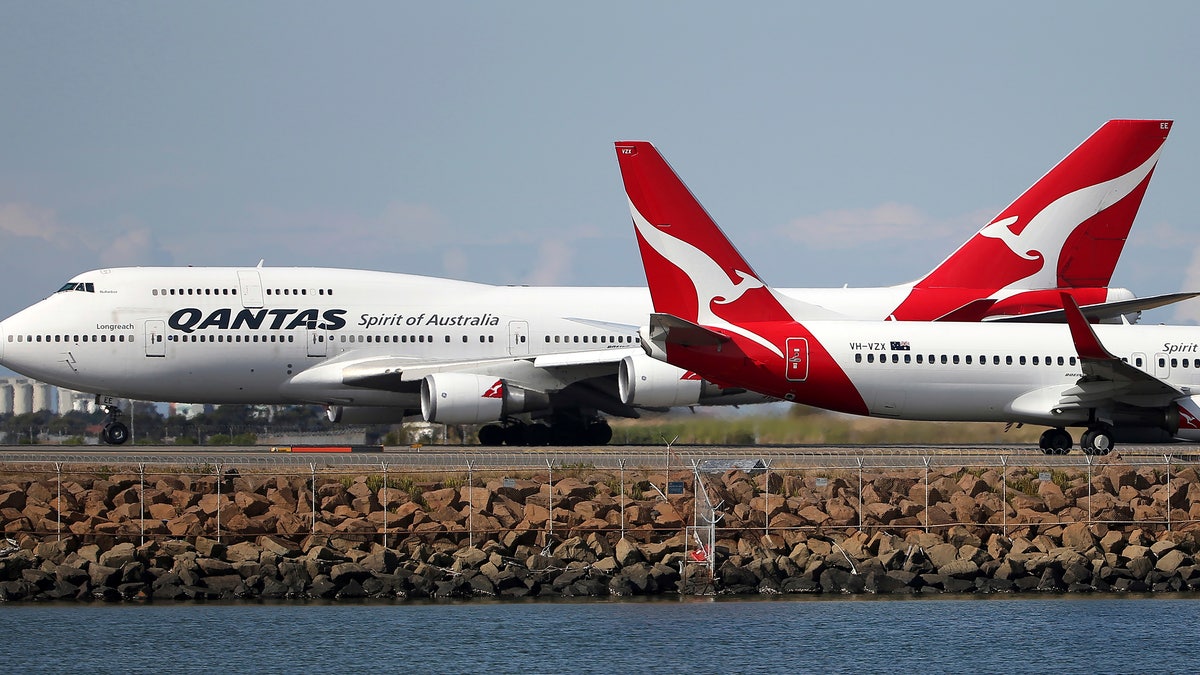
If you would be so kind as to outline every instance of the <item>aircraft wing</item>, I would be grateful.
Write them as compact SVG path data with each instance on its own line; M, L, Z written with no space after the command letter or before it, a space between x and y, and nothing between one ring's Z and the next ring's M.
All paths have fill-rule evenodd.
M1087 320L1103 320L1116 318L1126 314L1148 310L1194 298L1200 296L1200 292L1180 292L1088 305L1078 308ZM1062 323L1066 321L1065 310L1059 309L1018 315L985 317L983 321L1038 323Z
M1107 404L1124 404L1138 406L1164 405L1185 394L1179 389L1111 354L1101 343L1082 312L1070 295L1063 293L1064 312L1080 361L1083 375L1074 386L1061 392L1060 407L1103 407Z
M385 356L333 359L308 369L294 377L292 383L297 386L312 385L357 387L399 392L418 392L423 379L430 374L446 372L464 372L497 376L530 390L552 392L584 379L605 375L616 376L618 363L626 356L641 352L637 346L615 349L600 349L541 356L515 356L469 360L432 360Z

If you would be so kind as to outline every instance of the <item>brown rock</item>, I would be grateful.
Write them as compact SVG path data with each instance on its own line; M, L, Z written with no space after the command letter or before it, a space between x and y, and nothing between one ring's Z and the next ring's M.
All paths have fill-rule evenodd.
M1064 528L1062 535L1062 545L1078 552L1082 553L1088 551L1096 546L1096 540L1089 527L1086 523L1072 523Z
M444 488L442 489L423 492L422 496L430 512L433 512L446 507L455 508L453 509L461 508L462 504L459 498L459 490L456 488Z

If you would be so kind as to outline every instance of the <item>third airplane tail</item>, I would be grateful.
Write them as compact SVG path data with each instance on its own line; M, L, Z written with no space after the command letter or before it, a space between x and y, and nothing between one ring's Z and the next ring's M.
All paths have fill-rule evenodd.
M1170 120L1109 120L930 273L915 283L909 296L893 311L892 318L903 320L931 320L959 314L965 321L981 318L969 303L986 298L1013 306L982 309L986 315L1025 313L1019 305L1022 291L1053 289L1078 289L1080 304L1104 302L1107 288L1172 125ZM962 289L958 298L953 289Z

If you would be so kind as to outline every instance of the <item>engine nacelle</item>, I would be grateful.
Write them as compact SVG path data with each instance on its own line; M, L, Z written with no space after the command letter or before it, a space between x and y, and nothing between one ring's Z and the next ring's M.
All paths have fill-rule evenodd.
M1200 441L1200 396L1192 396L1175 400L1175 405L1168 411L1168 430L1178 439L1190 441Z
M698 375L642 354L634 354L624 357L619 366L618 384L621 401L628 405L651 407L693 406L699 402L704 382Z
M421 410L424 421L449 424L472 424L498 421L509 415L549 406L548 398L543 394L532 392L510 385L504 380L493 375L481 375L469 373L435 373L425 377L421 385Z

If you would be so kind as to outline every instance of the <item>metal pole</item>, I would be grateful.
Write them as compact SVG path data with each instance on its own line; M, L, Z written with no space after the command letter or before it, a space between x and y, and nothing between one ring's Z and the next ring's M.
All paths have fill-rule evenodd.
M467 459L466 463L468 471L468 487L469 507L468 518L469 540L469 547L474 547L473 540L473 512L474 508L473 499L473 469L472 460Z
M1171 495L1171 478L1172 456L1167 453L1164 457L1167 469L1166 482L1166 503L1165 505L1167 528L1168 533L1172 530L1171 514L1171 505L1170 501Z
M625 539L625 486L624 473L626 460L622 458L617 461L619 461L620 475L620 506L621 524L620 535L621 539Z
M1088 477L1088 522L1089 526L1093 524L1093 506L1092 502L1093 492L1093 487L1092 483L1093 479L1093 456L1085 454L1085 459L1087 463Z
M56 530L57 540L61 542L61 511L62 507L61 488L62 475L61 477L62 466L62 462L55 462L57 481L57 488L56 517Z
M548 501L549 507L548 528L547 547L551 543L550 540L553 535L553 521L554 517L553 512L553 469L551 460L547 459L546 461L549 473L549 490Z
M388 515L388 503L387 499L388 479L388 462L382 462L383 476L383 502L382 506L383 512L383 545L386 550L388 541L387 519Z
M925 510L924 514L925 526L925 532L930 532L930 520L928 511L929 507L929 485L930 463L930 458L927 456L922 458L925 466L925 488L924 492L925 496Z
M316 509L316 478L315 463L310 463L311 483L311 501L310 505L311 511L311 532L315 534L315 530L317 514Z
M1002 466L1002 532L1004 537L1007 538L1007 456L1001 456L1000 459Z
M857 458L858 470L858 491L857 495L858 507L858 529L861 531L863 527L863 500L862 496L863 486L863 476L864 460L861 456Z
M769 517L770 479L770 464L769 460L764 460L765 472L764 513L764 539L768 540L768 544L770 539L769 532Z
M222 471L222 466L219 462L216 466L216 498L216 506L217 510L216 517L216 538L219 543L221 540L221 523L220 519L221 507L221 493Z
M139 466L140 490L139 495L140 519L140 545L144 547L145 541L145 533L144 529L145 515L145 507L144 496L145 480L144 478L145 464L141 463Z

